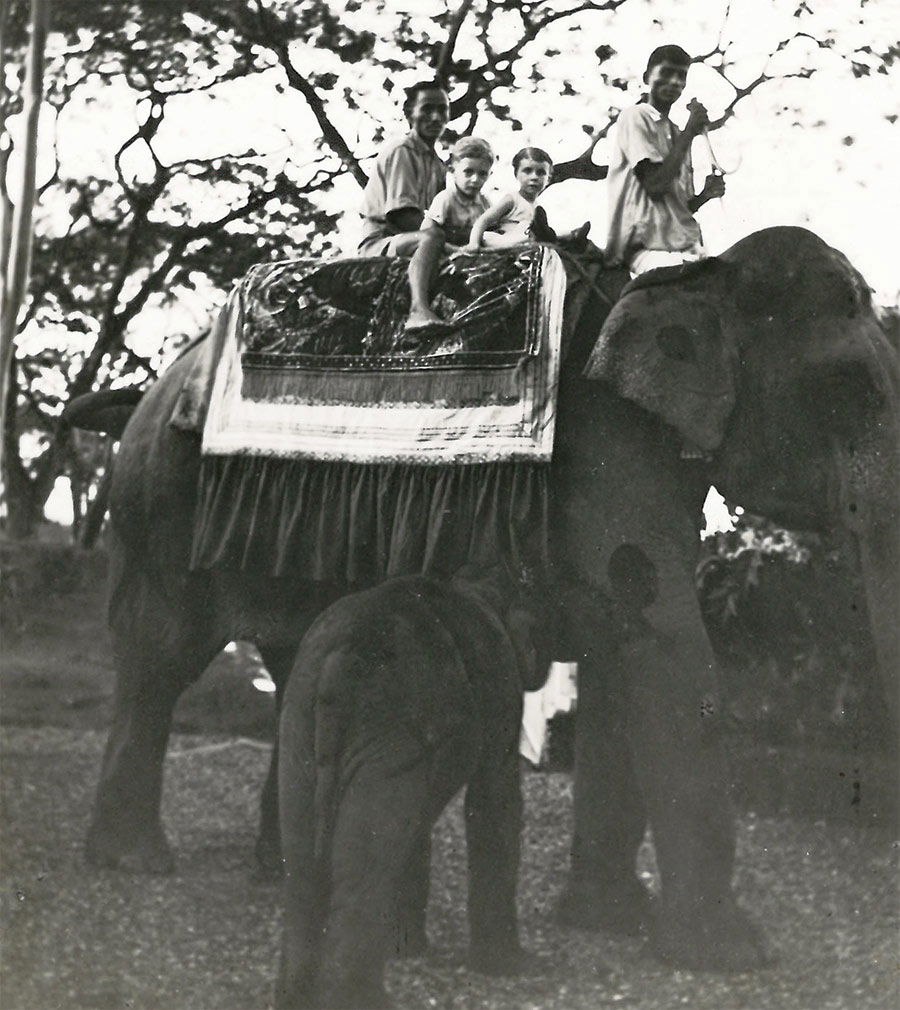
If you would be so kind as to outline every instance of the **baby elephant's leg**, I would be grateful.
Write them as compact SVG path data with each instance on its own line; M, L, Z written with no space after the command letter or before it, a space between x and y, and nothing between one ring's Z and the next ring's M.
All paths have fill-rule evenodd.
M314 750L315 725L314 704L301 695L298 682L283 713L280 732L279 793L280 835L283 840L285 874L283 888L284 920L282 946L274 1002L276 1010L300 1010L316 1007L316 983L322 926L326 909L327 897L321 862L316 860L315 847L316 824L315 819L316 765Z
M519 945L516 906L516 889L519 864L522 817L518 748L511 737L503 748L492 746L470 782L466 794L466 820L469 873L468 909L470 933L470 963L476 970L491 974L517 974L528 968L527 957Z
M430 820L425 826L413 846L409 860L400 880L396 900L396 916L395 933L391 956L404 957L419 957L427 951L426 916L430 884L431 844L431 825Z
M324 941L320 981L321 1001L330 1008L377 1008L390 1006L383 982L385 960L390 956L396 897L401 879L417 843L428 826L428 769L421 745L410 737L368 746L366 756L342 795L333 838L330 910Z
M426 913L429 893L432 827L452 798L471 777L477 767L479 757L478 736L471 731L476 714L463 704L464 699L461 695L457 700L461 705L455 727L446 727L444 736L432 746L429 761L428 813L423 830L414 846L397 894L397 922L394 952L399 956L415 956L427 950Z

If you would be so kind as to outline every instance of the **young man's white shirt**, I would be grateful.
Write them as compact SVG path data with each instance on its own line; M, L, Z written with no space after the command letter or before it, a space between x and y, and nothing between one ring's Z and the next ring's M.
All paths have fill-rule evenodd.
M672 122L647 101L622 111L615 128L607 183L609 218L606 258L610 265L625 264L635 273L661 265L668 265L703 257L701 229L689 208L689 201L694 197L693 172L689 151L685 157L675 178L662 196L652 199L635 174L635 167L643 161L659 164L666 158L679 132Z

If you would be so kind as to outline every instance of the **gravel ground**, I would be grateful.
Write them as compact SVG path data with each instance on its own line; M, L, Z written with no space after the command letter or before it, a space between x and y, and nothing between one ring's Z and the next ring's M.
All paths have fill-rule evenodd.
M3 733L2 945L3 957L2 1010L90 1008L120 1010L251 1010L268 1007L279 934L278 888L253 880L251 858L258 792L268 758L264 748L240 741L180 736L174 740L168 764L164 814L179 861L175 877L152 879L86 870L80 851L98 767L103 735L66 729L5 729ZM527 826L520 894L524 941L540 957L541 973L517 980L493 980L465 971L464 852L459 802L449 808L436 830L430 930L434 953L425 958L390 965L387 982L400 1010L595 1010L618 1007L658 1010L893 1010L899 1003L897 844L880 831L794 819L744 817L740 825L737 888L744 904L764 927L778 961L773 969L730 977L675 971L655 962L643 942L557 928L549 917L565 873L570 830L571 780L567 774L526 774ZM647 844L640 860L649 884L653 882L652 848Z

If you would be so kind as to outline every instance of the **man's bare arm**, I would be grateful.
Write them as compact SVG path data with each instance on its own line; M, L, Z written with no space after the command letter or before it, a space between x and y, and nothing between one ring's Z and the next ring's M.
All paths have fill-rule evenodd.
M678 175L685 158L688 154L693 140L708 124L708 116L705 107L698 102L692 102L688 121L683 132L677 136L669 152L661 162L643 161L634 168L639 181L651 199L660 199L670 188L672 183Z
M386 219L393 229L399 233L419 231L424 217L424 213L421 209L413 207L407 207L387 212Z
M714 173L710 173L706 178L703 189L695 196L688 200L688 207L692 214L710 200L719 198L725 194L725 180L720 174Z

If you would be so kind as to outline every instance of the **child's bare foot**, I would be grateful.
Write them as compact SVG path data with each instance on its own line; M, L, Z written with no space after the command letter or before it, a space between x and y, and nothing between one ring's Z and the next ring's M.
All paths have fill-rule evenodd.
M406 332L445 326L445 322L439 317L430 308L411 311L404 326L404 331Z

